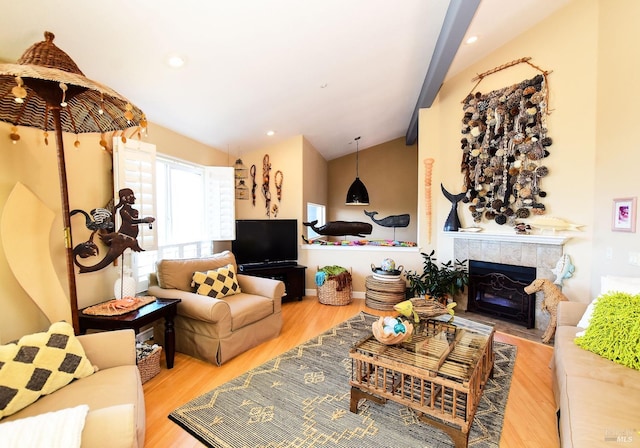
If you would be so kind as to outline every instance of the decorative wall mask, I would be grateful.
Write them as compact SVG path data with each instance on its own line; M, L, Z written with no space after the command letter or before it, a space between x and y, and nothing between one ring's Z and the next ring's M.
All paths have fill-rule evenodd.
M282 196L282 192L283 174L281 170L277 170L274 177L274 184L276 188L278 202L281 202Z
M256 202L256 191L257 187L256 176L256 166L257 165L253 164L250 169L250 173L252 180L251 196L252 198L252 205L255 206Z
M263 158L263 179L262 190L265 201L266 216L270 217L270 209L271 195L269 187L270 179L270 175L271 165L269 161L269 155L265 154Z
M551 154L547 151L553 140L547 135L548 95L546 77L548 73L528 62L528 57L491 70L475 79L481 79L487 75L524 61L542 72L542 74L508 87L483 94L479 92L469 94L463 102L463 110L461 147L463 152L461 167L466 195L463 201L468 203L474 221L491 220L499 224L515 224L515 220L545 213L545 206L540 200L548 195L542 188L542 179L550 173L542 160Z

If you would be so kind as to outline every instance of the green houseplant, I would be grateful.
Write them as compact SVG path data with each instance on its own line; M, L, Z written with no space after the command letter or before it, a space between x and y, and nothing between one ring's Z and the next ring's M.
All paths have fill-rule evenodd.
M457 260L438 264L434 250L429 254L425 253L421 253L423 259L423 273L409 270L405 271L405 277L409 282L409 290L415 296L429 296L437 300L442 301L454 296L458 293L463 291L467 285L469 278L466 264L466 260L461 261Z

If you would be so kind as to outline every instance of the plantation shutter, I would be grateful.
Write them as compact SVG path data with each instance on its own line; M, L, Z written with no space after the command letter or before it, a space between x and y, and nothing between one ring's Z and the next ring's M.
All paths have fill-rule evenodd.
M231 167L205 167L205 177L206 229L207 239L214 241L226 241L235 239L235 211L234 178L234 169Z
M156 149L155 145L128 138L125 144L120 138L114 138L113 150L114 166L114 187L115 205L119 202L119 190L123 188L129 188L133 190L136 200L132 207L139 211L139 217L156 217L155 172L155 157ZM157 225L139 224L138 240L140 247L146 251L157 250ZM116 211L116 230L120 225L120 217Z

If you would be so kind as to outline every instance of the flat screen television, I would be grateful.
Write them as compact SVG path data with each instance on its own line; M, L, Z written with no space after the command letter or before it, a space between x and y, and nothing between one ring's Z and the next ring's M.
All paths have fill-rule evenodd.
M297 265L298 253L298 223L296 219L271 219L269 220L236 220L236 239L232 241L232 251L236 258L237 263L242 270L272 265Z

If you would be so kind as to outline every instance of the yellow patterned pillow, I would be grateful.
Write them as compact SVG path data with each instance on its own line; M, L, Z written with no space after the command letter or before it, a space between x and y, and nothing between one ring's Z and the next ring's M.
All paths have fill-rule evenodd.
M217 269L204 272L194 272L191 285L197 294L205 295L219 299L228 296L240 293L241 289L238 283L234 265L230 264Z
M83 347L75 336L73 328L68 322L58 322L51 325L47 332L37 333L23 336L18 342L0 346L0 418L10 415L29 405L37 400L40 396L49 394L69 384L73 379L86 377L94 373L95 369L85 354Z

